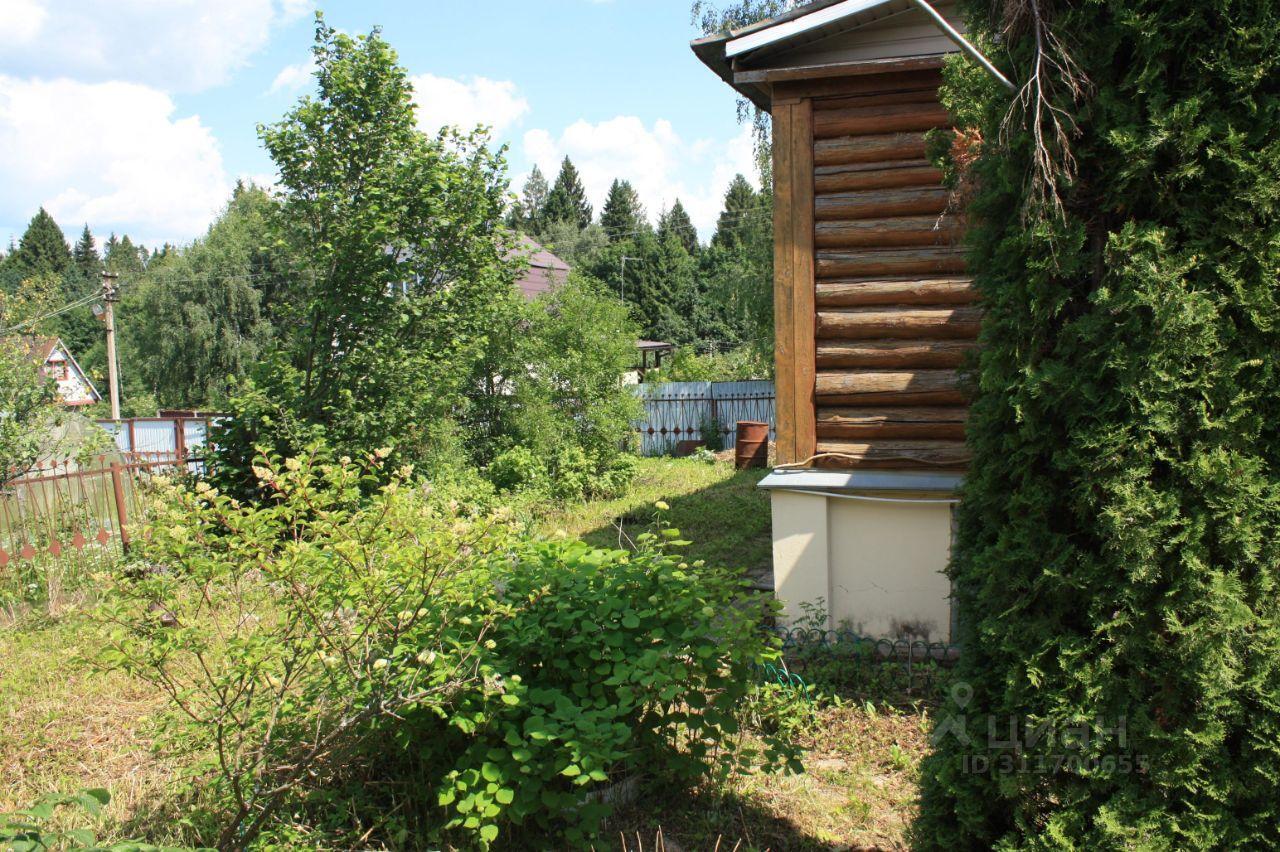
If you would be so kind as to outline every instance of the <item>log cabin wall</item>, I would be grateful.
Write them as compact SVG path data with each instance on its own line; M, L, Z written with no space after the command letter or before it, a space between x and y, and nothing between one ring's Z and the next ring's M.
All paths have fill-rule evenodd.
M981 316L965 268L957 221L947 212L948 197L939 172L925 157L925 133L950 124L938 97L939 70L917 65L906 70L775 84L773 94L775 209L775 299L779 462L800 462L822 453L815 466L841 468L964 470L968 455L962 439L967 408L956 371L975 344Z

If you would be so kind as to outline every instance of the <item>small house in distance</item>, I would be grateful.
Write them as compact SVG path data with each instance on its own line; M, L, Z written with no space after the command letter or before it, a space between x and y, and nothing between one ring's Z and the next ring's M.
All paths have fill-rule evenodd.
M31 337L23 338L23 344L32 361L38 365L42 374L55 382L60 401L66 406L77 407L100 402L101 396L85 372L74 358L61 339L54 337Z
M567 281L571 268L569 264L530 238L521 236L520 246L512 253L527 258L527 267L517 280L516 285L527 300L532 300L559 287ZM635 343L638 355L637 368L623 376L626 384L637 384L643 381L646 373L651 369L660 369L664 357L671 357L675 348L673 344L661 341L639 340Z
M772 115L774 195L777 452L780 467L760 484L771 494L775 590L790 620L801 618L805 604L824 604L829 627L846 627L867 635L950 641L954 626L946 568L952 539L951 509L969 457L963 441L967 406L956 369L976 343L980 317L940 173L925 156L926 133L951 124L938 96L943 58L960 48L962 25L950 5L930 6L920 0L820 0L726 35L700 39L691 45L696 55L733 88Z

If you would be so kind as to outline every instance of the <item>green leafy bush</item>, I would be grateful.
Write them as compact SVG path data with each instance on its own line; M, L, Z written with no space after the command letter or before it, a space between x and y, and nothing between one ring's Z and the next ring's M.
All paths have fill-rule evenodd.
M161 483L148 535L139 538L131 571L117 582L101 612L113 629L104 662L129 669L170 697L172 707L164 722L168 746L199 756L221 849L297 835L296 820L331 821L335 800L369 820L392 809L414 816L414 836L445 838L460 834L463 847L486 846L507 826L581 840L608 810L593 794L601 785L633 773L678 780L795 765L793 749L776 739L755 750L740 743L737 707L752 686L750 667L777 654L760 625L773 604L748 598L743 582L726 570L682 563L675 529L640 536L638 552L594 550L579 542L527 539L503 511L485 514L438 499L434 488L413 480L411 470L381 471L383 450L360 460L330 462L317 450L278 465L261 459L252 472L268 499L246 504L202 482L189 489Z
M485 660L505 687L500 699L478 691L465 694L453 713L448 734L431 738L441 755L454 755L454 767L440 787L440 801L453 813L452 823L495 835L499 822L532 823L547 832L564 828L570 841L582 842L609 809L588 793L635 774L684 784L707 775L799 767L795 750L779 739L766 738L762 748L740 744L740 704L755 690L752 665L777 654L759 625L772 603L745 601L746 585L734 572L683 563L667 545L679 545L677 530L642 535L638 552L604 551L570 540L528 544L493 574L511 613L494 624Z

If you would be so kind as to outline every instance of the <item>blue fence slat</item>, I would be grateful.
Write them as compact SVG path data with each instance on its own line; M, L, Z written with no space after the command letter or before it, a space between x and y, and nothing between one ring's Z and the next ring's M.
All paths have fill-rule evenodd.
M678 442L686 440L705 440L703 428L713 421L720 434L724 448L733 448L736 440L736 422L746 420L766 422L770 425L770 440L775 439L775 390L773 381L757 381L735 382L678 382L643 384L634 386L644 405L645 417L634 425L640 437L640 451L642 455L659 455L672 452Z

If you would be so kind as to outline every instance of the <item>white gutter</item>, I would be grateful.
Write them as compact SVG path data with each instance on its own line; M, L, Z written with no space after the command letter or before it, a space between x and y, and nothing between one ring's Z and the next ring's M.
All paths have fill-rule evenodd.
M993 63L957 30L935 9L925 0L909 0L917 7L930 17L949 39L954 43L968 56L980 65L992 75L1011 92L1016 91L1017 87L995 67Z

